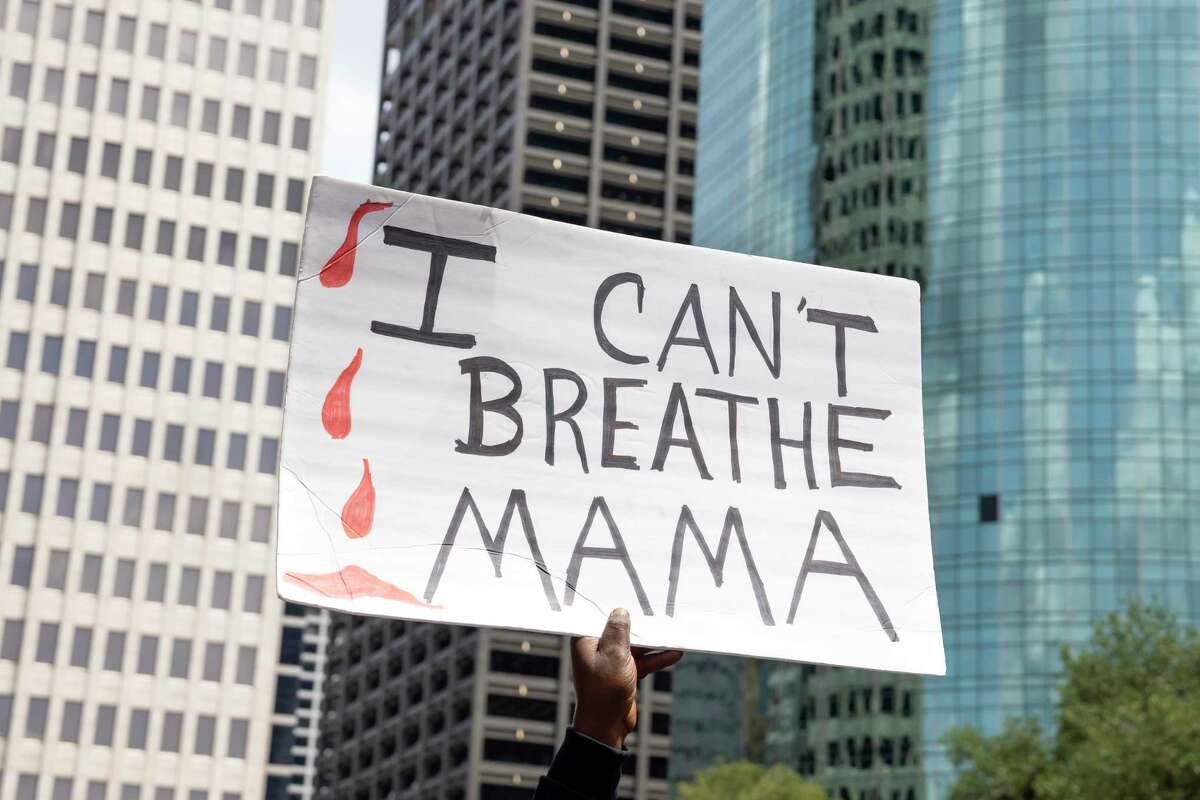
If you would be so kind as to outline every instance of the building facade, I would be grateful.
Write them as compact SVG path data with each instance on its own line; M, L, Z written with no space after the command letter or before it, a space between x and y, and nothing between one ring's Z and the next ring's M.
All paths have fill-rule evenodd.
M306 184L315 167L324 79L324 11L320 0L87 0L6 0L0 8L0 797L35 800L228 800L286 796L292 764L267 765L292 716L275 713L294 636L281 632L284 610L271 585L275 476L296 264Z
M924 0L824 0L803 6L772 0L744 3L711 1L706 5L704 25L728 34L704 38L695 240L700 245L924 280L926 267L925 146L926 63L929 44L928 3ZM910 676L798 664L764 663L767 726L763 754L767 763L785 763L825 787L831 797L847 800L912 800L922 797L920 679ZM729 712L730 698L711 699L715 679L692 681L690 673L715 675L723 685L736 686L747 662L691 656L680 667L674 704L677 730L695 730L697 741L689 747L688 734L676 733L674 767L681 779L721 758L731 760L756 755L739 726L713 724ZM697 684L694 695L683 688Z
M929 484L948 676L927 681L924 700L931 796L944 796L950 776L944 753L932 748L947 728L971 723L993 733L1013 714L1051 719L1060 671L1058 647L1088 639L1093 621L1136 596L1161 603L1191 624L1200 621L1200 517L1195 500L1200 483L1196 438L1200 277L1200 133L1193 122L1200 99L1197 8L1191 2L1079 2L1065 3L937 3L934 16L929 109L929 183L932 259L925 299L925 404Z
M447 0L392 0L388 5L375 180L382 185L641 236L690 243L702 4L696 0ZM562 637L334 615L330 624L316 797L323 798L478 800L523 800L530 798L570 720L573 711L568 644ZM644 681L639 694L639 728L626 744L634 751L618 795L624 800L665 800L668 791L672 674L667 671Z

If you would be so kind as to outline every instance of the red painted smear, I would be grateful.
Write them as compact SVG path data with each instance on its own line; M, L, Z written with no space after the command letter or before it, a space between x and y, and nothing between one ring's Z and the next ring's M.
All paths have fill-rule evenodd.
M341 516L343 529L346 535L351 538L362 538L369 534L373 523L376 495L371 476L368 460L363 458L363 475L359 485L344 505Z
M369 213L392 207L392 203L372 202L364 202L354 212L347 226L345 238L337 250L326 263L319 274L321 285L330 288L342 287L352 279L355 262L355 255L358 244L358 229L361 221Z
M363 352L360 346L351 361L342 371L325 397L321 415L324 428L333 439L343 439L350 433L351 425L350 391L352 382L361 365Z
M285 573L285 580L301 586L328 597L342 599L352 599L356 597L377 597L429 608L441 608L421 601L413 595L379 578L360 566L352 565L335 572L323 574L306 574L291 572Z

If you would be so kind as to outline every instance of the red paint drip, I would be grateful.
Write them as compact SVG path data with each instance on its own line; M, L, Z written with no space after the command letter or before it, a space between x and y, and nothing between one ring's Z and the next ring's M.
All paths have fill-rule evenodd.
M342 524L345 534L351 538L363 538L370 533L374 516L376 495L371 476L368 460L363 458L363 475L359 485L344 505L341 516Z
M342 599L352 599L356 597L377 597L429 608L441 608L424 602L412 594L379 578L360 566L352 565L335 572L322 574L307 574L288 572L284 575L285 580L303 587L327 597Z
M349 435L351 428L350 390L352 382L361 365L363 352L360 346L351 361L343 370L326 395L322 408L322 424L329 435L334 439L344 439Z
M361 221L369 213L392 207L392 203L372 202L364 202L354 212L347 226L345 238L337 250L326 263L319 274L321 285L330 288L337 288L345 285L352 279L355 262L355 255L358 244L358 229Z

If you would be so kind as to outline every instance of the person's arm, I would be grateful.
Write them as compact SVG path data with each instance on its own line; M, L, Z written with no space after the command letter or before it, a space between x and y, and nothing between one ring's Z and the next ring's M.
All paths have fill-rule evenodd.
M624 738L637 727L636 691L639 678L677 663L683 654L678 651L649 652L629 647L630 617L625 609L616 609L611 614L600 638L582 637L572 641L572 662L576 699L575 718L546 776L542 777L534 796L535 800L611 800L615 798L625 755Z

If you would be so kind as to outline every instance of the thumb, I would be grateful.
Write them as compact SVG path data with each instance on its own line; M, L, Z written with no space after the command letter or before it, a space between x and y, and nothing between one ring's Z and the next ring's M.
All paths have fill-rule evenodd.
M630 617L628 611L623 608L616 608L610 615L600 638L598 646L599 653L618 654L629 651L630 631Z

